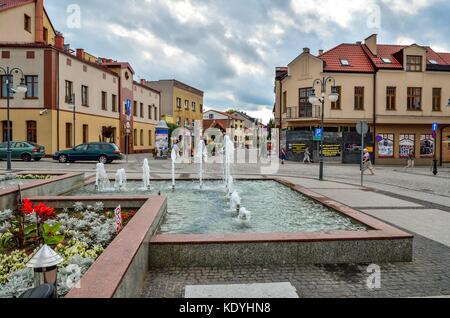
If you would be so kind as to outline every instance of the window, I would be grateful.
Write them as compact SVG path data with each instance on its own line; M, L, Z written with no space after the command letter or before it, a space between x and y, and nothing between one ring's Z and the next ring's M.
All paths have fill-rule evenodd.
M144 146L144 132L141 128L140 133L140 145L143 146Z
M179 117L177 117L176 124L178 126L180 126L181 122L181 118Z
M392 64L392 60L389 58L382 58L383 62L386 64Z
M341 86L335 86L337 94L339 94L339 99L335 102L331 103L331 109L336 110L340 110L341 108L342 93L342 89Z
M386 90L386 110L391 111L395 111L396 109L396 87L387 87Z
M102 92L102 110L107 110L107 94L106 92Z
M89 129L88 125L84 124L86 125L83 125L83 143L88 143L89 141Z
M407 110L412 111L420 111L421 109L422 92L422 88L416 88L410 87L409 89L408 87L407 98Z
M157 122L158 118L159 120L158 115L158 108L156 107L154 107L154 118Z
M45 34L43 34L45 43L48 44L48 29L44 27L43 29L43 33Z
M342 66L350 66L350 62L346 59L341 59L340 61Z
M36 143L37 143L37 125L36 121L27 121L26 124L26 130L27 142Z
M133 134L133 142L134 146L137 146L137 142L138 138L137 133L137 129L134 129Z
M185 100L185 110L189 110L189 100Z
M112 95L112 110L113 112L117 112L118 111L117 106L117 96L113 94Z
M142 103L140 103L140 117L143 118L144 118L144 104Z
M186 119L184 123L184 127L187 128L189 127L189 119Z
M214 119L214 115L213 114L209 114L208 117L210 120Z
M441 111L441 97L442 89L440 88L433 88L432 106L432 110L435 111Z
M1 58L4 59L10 59L10 51L2 51L1 54Z
M192 111L195 112L196 110L196 103L194 102L192 102Z
M89 106L89 100L88 91L88 87L83 85L82 84L81 90L82 102L82 106Z
M152 117L152 106L149 105L148 108L148 119L150 119L151 121Z
M422 56L418 56L408 55L407 58L407 65L406 69L407 71L416 72L421 72L422 70Z
M177 98L176 100L176 104L177 108L181 109L181 98Z
M200 113L203 113L203 104L200 104Z
M2 121L2 134L3 142L7 142L8 141L8 130L9 132L10 136L9 140L13 140L13 122L11 121L9 121L9 126L10 124L9 131L8 128L8 121Z
M37 99L38 97L38 76L25 76L25 80L27 87L27 91L25 95L25 98L28 99Z
M137 117L138 116L137 101L134 101L133 106L133 116Z
M13 86L12 80L13 80L12 76L8 76L4 75L2 76L0 76L1 84L0 98L4 99L8 97L7 86L7 80L9 77L10 83L10 88L14 87ZM12 95L10 91L10 96L12 99Z
M434 65L438 64L436 60L430 59L429 62L431 64L436 64Z
M73 92L73 82L69 81L65 81L65 101L66 103L70 103L72 102Z
M309 103L309 97L313 90L312 88L300 88L299 91L299 108L298 115L300 118L304 117L308 118L312 117L312 104ZM292 115L296 115L291 113L291 117Z
M25 14L24 17L24 29L30 33L31 33L31 17Z
M148 134L149 146L152 146L152 131L150 130L149 129Z
M354 109L357 110L364 110L364 87L355 87L354 105Z
M66 148L71 148L73 147L72 142L72 123L66 123L65 127L66 143Z

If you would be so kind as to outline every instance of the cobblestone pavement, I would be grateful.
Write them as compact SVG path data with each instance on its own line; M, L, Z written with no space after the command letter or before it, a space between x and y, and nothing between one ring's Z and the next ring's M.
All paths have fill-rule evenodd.
M176 268L154 269L150 271L146 279L142 293L143 298L184 298L184 290L187 285L206 285L256 283L289 282L296 288L300 298L339 298L412 297L434 297L450 294L450 248L417 235L414 242L414 261L410 263L380 264L381 270L381 289L371 291L367 287L367 281L370 275L367 271L368 264L356 265L304 265L300 266L267 268L258 267L220 268Z

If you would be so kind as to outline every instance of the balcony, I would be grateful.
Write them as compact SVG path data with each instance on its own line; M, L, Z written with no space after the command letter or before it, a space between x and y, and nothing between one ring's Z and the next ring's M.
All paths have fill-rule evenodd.
M321 106L317 105L305 105L301 106L297 106L287 107L286 119L289 120L307 120L320 119L321 115Z

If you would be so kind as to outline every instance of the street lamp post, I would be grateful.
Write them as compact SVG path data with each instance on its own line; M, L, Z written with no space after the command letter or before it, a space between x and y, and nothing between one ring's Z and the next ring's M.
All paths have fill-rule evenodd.
M323 182L324 176L324 156L323 152L324 140L324 121L325 103L327 88L327 83L332 83L331 93L329 96L329 100L333 103L337 102L339 98L339 94L337 92L335 79L332 77L323 77L322 79L318 79L314 80L311 92L309 96L309 100L310 104L314 105L320 102L321 104L321 129L320 152L320 161L319 180ZM314 88L316 85L320 85L321 89L320 97L316 97L316 93Z
M25 81L24 74L22 70L18 68L14 68L10 69L9 67L5 68L0 67L0 74L4 74L6 78L7 105L7 171L12 171L12 162L11 164L12 159L11 138L11 131L12 129L10 119L10 98L12 94L17 93L27 93L27 87ZM21 78L21 82L15 90L11 87L12 85L13 74L19 74L20 72L22 76Z
M71 107L73 107L73 147L76 147L76 106L75 95L73 92L71 99Z

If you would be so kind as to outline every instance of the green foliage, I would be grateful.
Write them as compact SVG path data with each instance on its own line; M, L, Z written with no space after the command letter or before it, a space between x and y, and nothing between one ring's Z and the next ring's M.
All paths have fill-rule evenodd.
M0 284L3 284L7 282L9 278L9 275L17 271L25 268L29 258L25 252L17 250L9 254L0 254Z
M14 237L11 233L7 232L8 233L0 233L0 252L2 253L7 250L11 249L14 245Z
M43 231L42 235L43 237L44 243L50 246L58 245L59 244L63 242L65 238L63 235L58 235L58 231L59 231L62 225L61 223L57 223L51 226L48 224L44 224L43 227Z

